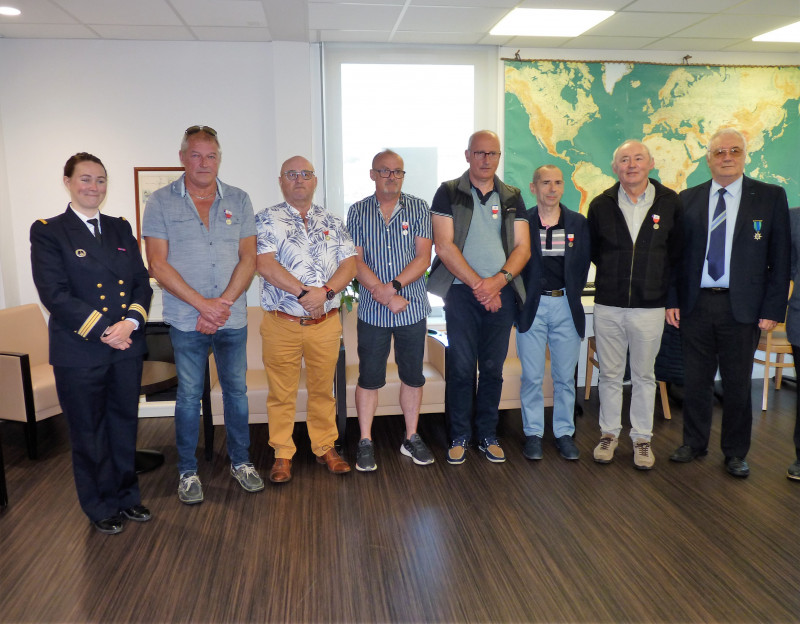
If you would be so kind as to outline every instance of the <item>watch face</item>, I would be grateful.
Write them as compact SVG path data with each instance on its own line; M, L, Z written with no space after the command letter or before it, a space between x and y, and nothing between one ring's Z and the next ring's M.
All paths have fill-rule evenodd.
M328 300L333 300L336 295L336 293L334 290L330 289L329 289L326 294L327 301Z

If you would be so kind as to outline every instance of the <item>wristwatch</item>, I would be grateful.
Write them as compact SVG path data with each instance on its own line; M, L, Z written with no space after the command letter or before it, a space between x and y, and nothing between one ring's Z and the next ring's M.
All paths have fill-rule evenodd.
M328 286L327 285L323 285L323 289L324 287L326 291L326 299L329 300L333 300L336 295L336 291L335 291Z
M398 294L401 291L402 287L401 283L396 279L394 279L390 282Z
M506 283L509 283L514 279L512 273L502 268L499 272L504 276Z
M305 296L305 295L309 293L309 291L305 289L302 289L300 294L296 297L298 300Z

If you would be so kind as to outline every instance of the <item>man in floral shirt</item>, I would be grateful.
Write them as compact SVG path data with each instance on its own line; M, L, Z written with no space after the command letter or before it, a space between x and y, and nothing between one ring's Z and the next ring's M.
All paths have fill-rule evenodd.
M256 214L257 238L257 269L262 278L261 305L265 312L261 327L264 363L269 385L268 403L270 446L275 450L275 460L269 478L274 484L291 480L291 462L296 450L292 437L301 366L305 359L308 400L308 432L318 463L326 464L331 473L346 474L351 468L338 454L334 447L337 434L334 397L332 391L341 335L341 323L338 312L341 291L345 289L356 274L356 248L342 221L312 201L317 182L312 163L300 156L294 156L282 165L279 181L285 201Z

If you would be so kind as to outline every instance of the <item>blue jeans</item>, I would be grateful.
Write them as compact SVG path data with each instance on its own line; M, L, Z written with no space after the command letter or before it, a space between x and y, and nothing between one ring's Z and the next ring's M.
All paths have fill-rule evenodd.
M545 372L546 347L549 343L551 363L551 373L554 389L553 431L556 438L574 434L574 407L575 399L574 372L579 356L581 340L575 327L566 296L554 297L542 295L533 323L527 332L517 334L517 350L522 366L521 391L521 407L524 435L542 437L544 430L544 406L542 383Z
M224 415L228 454L232 464L237 465L249 462L249 413L246 383L246 354L247 326L240 329L221 329L211 336L196 331L184 332L170 326L170 337L174 351L178 382L175 413L176 445L178 453L178 469L180 473L197 470L196 450L199 438L200 420L200 406L203 393L205 370L209 349L213 350L223 394Z
M515 295L509 285L501 291L502 306L498 312L490 313L477 301L468 285L455 284L450 287L445 298L445 307L448 345L447 378L446 392L450 415L450 440L461 438L471 439L473 405L475 409L475 429L478 439L495 438L498 419L498 407L502 390L502 370L507 355L510 332L516 313ZM477 392L474 398L476 363L479 373Z

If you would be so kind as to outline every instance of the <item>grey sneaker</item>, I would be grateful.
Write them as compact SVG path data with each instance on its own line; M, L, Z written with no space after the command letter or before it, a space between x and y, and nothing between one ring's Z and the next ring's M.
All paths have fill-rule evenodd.
M264 489L264 482L254 467L252 463L244 463L237 467L231 466L230 470L231 474L245 491L250 492L256 492Z
M430 450L418 434L414 432L411 437L405 440L401 446L400 451L403 455L412 458L414 463L418 465L428 465L434 463L434 458Z
M374 455L374 446L371 440L365 438L360 441L357 448L356 464L356 468L358 471L367 472L375 471L377 468Z
M196 472L190 471L180 475L178 491L179 500L183 503L188 505L197 504L203 502L204 498L201 482Z

